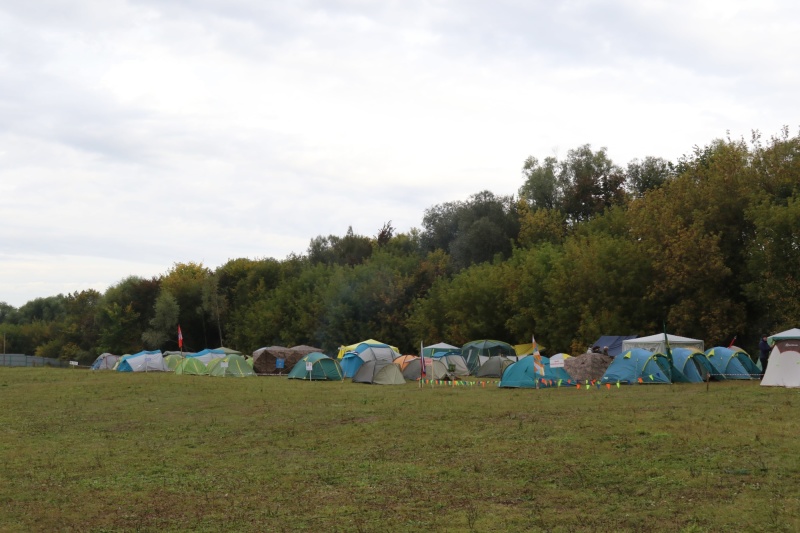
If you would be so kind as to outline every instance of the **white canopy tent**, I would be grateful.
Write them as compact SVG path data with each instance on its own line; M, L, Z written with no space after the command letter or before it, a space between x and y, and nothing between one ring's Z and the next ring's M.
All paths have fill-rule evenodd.
M665 335L662 333L649 336L632 339L624 340L622 344L623 348L623 353L634 348L641 348L654 353L659 353L666 354L666 348ZM670 348L693 348L699 351L704 351L704 341L670 334L667 334Z

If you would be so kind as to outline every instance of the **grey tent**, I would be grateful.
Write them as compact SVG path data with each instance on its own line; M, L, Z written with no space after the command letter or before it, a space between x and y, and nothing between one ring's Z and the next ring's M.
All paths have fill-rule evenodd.
M474 374L477 377L502 377L503 373L507 367L518 361L516 357L498 356L494 356L488 358L477 370Z
M447 354L434 359L442 362L447 369L448 373L460 377L464 377L469 376L470 372L464 359L461 355L451 354Z
M449 378L448 369L439 359L433 359L425 357L426 369L425 379L431 379L440 380ZM407 380L416 380L420 378L421 368L420 369L421 361L419 357L409 361L402 371L403 377Z
M112 353L103 353L95 360L91 366L91 370L113 370L121 356L110 354Z
M391 384L404 384L405 380L399 367L393 363L395 352L391 348L375 347L369 347L357 355L363 362L353 377L351 382L358 383Z
M470 371L473 375L487 377L493 376L500 377L505 367L498 361L487 367L486 373L479 374L479 368L485 364L489 359L496 357L505 357L509 364L517 361L517 355L514 347L505 342L494 340L480 340L469 342L462 347L461 353Z

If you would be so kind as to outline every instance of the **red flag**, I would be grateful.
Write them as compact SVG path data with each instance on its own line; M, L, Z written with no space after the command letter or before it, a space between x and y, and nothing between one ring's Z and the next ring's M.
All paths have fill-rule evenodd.
M183 338L181 328L179 324L178 326L178 344L179 348L182 348L183 346Z

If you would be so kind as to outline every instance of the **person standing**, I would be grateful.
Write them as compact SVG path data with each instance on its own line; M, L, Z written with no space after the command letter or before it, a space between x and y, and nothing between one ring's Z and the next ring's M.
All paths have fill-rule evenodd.
M769 357L771 349L767 340L767 336L763 334L759 344L760 357L759 357L762 367L762 376L766 371Z

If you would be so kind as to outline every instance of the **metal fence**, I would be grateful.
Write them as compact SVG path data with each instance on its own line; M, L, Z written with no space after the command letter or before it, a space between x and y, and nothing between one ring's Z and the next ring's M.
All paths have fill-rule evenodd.
M20 354L0 354L0 366L17 367L43 367L47 366L54 367L68 367L69 365L67 361L63 361L58 359Z

